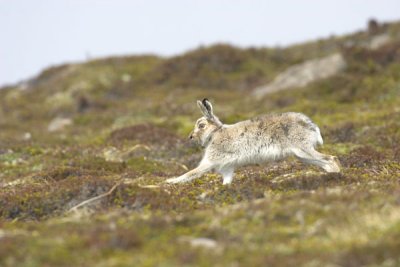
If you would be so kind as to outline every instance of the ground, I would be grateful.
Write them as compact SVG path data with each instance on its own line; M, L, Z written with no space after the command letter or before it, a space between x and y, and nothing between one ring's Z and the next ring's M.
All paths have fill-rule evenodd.
M394 36L392 42L373 51L357 44L369 39L368 33L362 32L282 49L240 49L225 45L202 48L178 57L167 59L151 56L113 58L51 68L26 84L2 88L0 94L0 266L400 266L400 61L399 24L383 25L383 30ZM216 115L225 123L231 123L265 113L290 111L303 112L319 125L325 144L318 150L338 157L343 167L342 174L330 174L292 159L239 169L231 185L224 186L219 175L210 173L190 183L167 185L162 182L196 166L202 155L202 149L189 143L187 137L200 113L195 100L207 97L213 102ZM254 98L248 91L272 80L276 74L293 64L337 51L344 53L348 65L345 71L327 79L303 87ZM69 122L49 131L48 126L57 117ZM78 205L97 196L101 197L84 205Z

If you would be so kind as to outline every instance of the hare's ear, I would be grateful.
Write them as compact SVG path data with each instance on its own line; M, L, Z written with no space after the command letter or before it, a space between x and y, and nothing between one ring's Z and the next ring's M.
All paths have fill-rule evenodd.
M210 101L206 98L205 97L202 101L198 100L197 103L198 107L199 107L202 113L208 120L212 121L216 124L220 126L222 125L221 121L215 116L213 112L213 108Z
M206 98L201 101L199 100L198 99L197 104L200 109L202 113L207 119L212 120L214 119L213 109L211 104L208 99L207 100Z

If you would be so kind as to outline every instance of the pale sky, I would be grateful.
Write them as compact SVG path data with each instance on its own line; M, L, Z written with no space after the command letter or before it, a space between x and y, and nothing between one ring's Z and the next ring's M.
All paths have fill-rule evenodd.
M70 62L85 61L88 55L92 58L105 56L149 53L167 56L175 55L199 46L223 42L243 47L254 46L285 46L291 44L329 36L333 34L338 35L365 28L368 18L375 18L381 21L400 20L400 0L305 0L301 1L279 0L274 1L260 0L95 0L0 0L0 85L14 83L38 74L42 69L52 65Z

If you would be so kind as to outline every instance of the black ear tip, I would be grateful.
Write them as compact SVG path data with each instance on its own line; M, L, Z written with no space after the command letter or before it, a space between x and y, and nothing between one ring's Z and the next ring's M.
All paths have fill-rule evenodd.
M210 101L206 98L205 97L202 101L203 105L206 105L207 101L208 102Z

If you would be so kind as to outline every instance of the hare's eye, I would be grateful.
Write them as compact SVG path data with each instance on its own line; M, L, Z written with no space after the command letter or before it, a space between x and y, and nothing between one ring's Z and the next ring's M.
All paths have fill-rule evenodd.
M206 124L202 123L200 125L199 123L199 128L202 129L206 126L204 125Z

